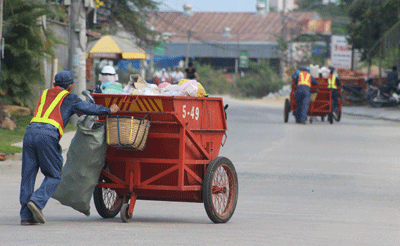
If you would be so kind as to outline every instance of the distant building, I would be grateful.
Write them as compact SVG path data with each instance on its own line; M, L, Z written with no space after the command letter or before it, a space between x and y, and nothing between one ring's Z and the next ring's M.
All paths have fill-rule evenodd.
M270 12L266 10L265 3L259 3L256 7L256 12L192 12L191 5L185 5L183 12L154 12L150 17L149 24L155 28L159 32L164 34L168 38L164 46L164 56L186 56L188 48L189 50L189 57L193 57L200 62L210 64L214 67L237 73L239 70L239 54L244 51L250 60L267 59L270 63L277 71L281 71L281 58L278 49L278 37L284 35L286 40L289 41L298 37L302 34L302 30L306 32L312 30L315 23L319 23L320 17L316 12L288 12L284 14L277 12ZM288 4L292 2L291 0L285 0Z

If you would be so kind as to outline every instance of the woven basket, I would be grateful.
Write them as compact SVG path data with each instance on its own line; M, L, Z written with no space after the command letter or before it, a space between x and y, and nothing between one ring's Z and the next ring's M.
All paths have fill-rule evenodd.
M150 120L146 120L147 115L143 118L139 118L131 116L107 116L106 122L107 136L107 144L111 146L124 149L144 150L149 131L150 125Z
M313 102L316 100L318 93L316 92L314 92L310 94L310 101Z

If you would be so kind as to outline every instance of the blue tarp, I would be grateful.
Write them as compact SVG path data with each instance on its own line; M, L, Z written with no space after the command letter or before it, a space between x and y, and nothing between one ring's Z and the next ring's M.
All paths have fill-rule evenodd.
M168 57L164 56L155 56L154 59L155 68L157 69L161 69L163 68L168 69L170 66L171 70L176 66L178 66L180 61L185 59L185 56ZM122 60L118 62L117 66L117 70L122 70L120 71L129 72L127 71L127 67L130 63L132 67L136 69L140 69L140 61L138 60ZM191 59L192 61L196 58L192 57ZM150 60L147 60L148 65L150 62Z

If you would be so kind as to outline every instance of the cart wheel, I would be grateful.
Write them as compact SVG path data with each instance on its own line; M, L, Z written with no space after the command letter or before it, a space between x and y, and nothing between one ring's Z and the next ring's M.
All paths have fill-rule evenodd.
M321 116L321 121L324 122L325 120L325 116Z
M328 112L328 120L330 124L333 124L333 115L331 111L329 114Z
M313 118L311 116L309 119L309 123L312 124L313 122Z
M129 203L124 203L122 206L120 213L121 219L122 221L126 223L130 222L131 217L132 219L132 214L129 215Z
M284 122L287 123L289 118L290 108L290 103L289 99L287 99L285 100L284 109Z
M104 218L114 218L119 212L123 203L123 198L119 196L118 195L115 190L114 190L107 188L100 188L96 187L93 194L94 202L98 214Z
M231 161L225 157L218 157L211 161L206 171L206 172L203 184L203 193L202 191L205 209L209 218L215 223L226 223L232 216L236 207L238 196L238 181L236 171Z

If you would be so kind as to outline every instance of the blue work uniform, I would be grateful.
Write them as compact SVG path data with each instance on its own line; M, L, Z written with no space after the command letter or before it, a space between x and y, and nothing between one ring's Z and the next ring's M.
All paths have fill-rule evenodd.
M335 76L331 74L328 79L328 89L332 89L332 112L336 113L338 109L339 105L338 104L338 87L342 86L338 78Z
M44 208L47 202L53 194L61 180L62 166L63 164L62 149L59 141L61 137L60 133L60 129L51 124L38 122L32 122L27 128L24 136L23 143L22 165L21 176L20 201L21 207L20 214L21 220L27 220L32 221L34 218L32 212L27 208L27 203L32 200L40 209ZM110 114L111 110L106 107L81 100L77 95L69 93L61 100L60 113L64 128L68 123L70 118L73 114L100 115ZM36 178L39 168L45 177L40 187L35 192L34 189Z
M307 118L307 113L309 105L310 97L310 90L311 84L317 85L318 84L310 74L306 71L301 71L298 76L295 77L295 81L297 85L296 94L295 93L296 109L295 116L297 124L298 123L302 123L306 122Z

